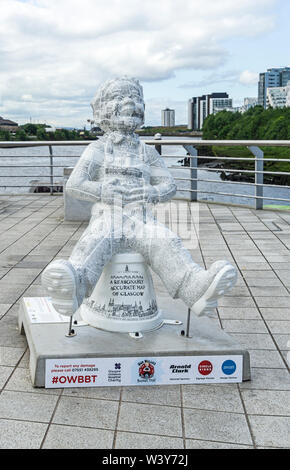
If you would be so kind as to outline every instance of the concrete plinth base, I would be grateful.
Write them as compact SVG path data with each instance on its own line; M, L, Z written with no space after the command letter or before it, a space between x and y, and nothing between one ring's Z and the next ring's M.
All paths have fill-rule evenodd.
M250 359L248 351L244 350L232 337L216 326L212 320L207 318L197 318L192 315L190 333L193 337L189 338L182 335L180 331L185 330L186 320L186 309L181 309L174 312L166 311L164 317L170 319L177 319L183 321L183 325L165 325L158 329L144 334L139 340L133 339L126 333L117 333L100 330L87 325L74 326L77 335L73 337L65 337L68 330L68 322L50 323L33 323L27 309L27 303L22 298L19 314L19 330L26 335L30 351L30 369L32 382L35 387L45 387L45 359L62 358L96 358L154 356L206 356L229 355L243 355L243 381L250 380ZM174 305L174 301L170 303Z

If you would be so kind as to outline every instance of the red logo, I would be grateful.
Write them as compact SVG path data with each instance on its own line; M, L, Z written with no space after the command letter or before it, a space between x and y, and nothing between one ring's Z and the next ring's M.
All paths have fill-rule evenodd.
M140 363L139 364L139 376L143 378L152 378L154 375L155 370L154 369L155 362L147 361L149 360L145 360Z
M212 362L205 360L201 362L200 362L198 366L198 370L200 374L204 375L208 375L212 372L213 368Z

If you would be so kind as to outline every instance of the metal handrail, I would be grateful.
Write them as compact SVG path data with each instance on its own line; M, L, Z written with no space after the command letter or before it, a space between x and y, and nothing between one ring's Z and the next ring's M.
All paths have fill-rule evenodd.
M289 147L290 141L288 140L213 140L175 139L168 140L166 138L162 139L144 139L144 142L149 145L194 145L195 147L206 146L253 146L264 147L268 146L275 147L275 146L280 147L282 146ZM81 141L76 141L6 141L0 141L0 148L32 147L49 146L84 146L97 141L95 140L87 140Z
M178 192L190 194L190 200L194 201L198 200L198 194L209 194L254 199L256 208L259 209L263 208L263 201L267 200L289 202L290 206L290 193L288 198L280 198L268 197L263 194L263 187L290 189L290 185L268 184L264 182L264 175L269 175L290 176L290 171L268 171L264 170L264 162L286 163L290 162L290 158L265 158L261 147L290 147L290 141L288 140L208 140L180 139L169 139L144 139L144 142L149 145L154 145L160 154L164 146L183 146L188 152L186 156L176 155L166 155L162 154L162 158L190 158L190 166L180 166L168 167L177 170L189 170L190 176L183 178L176 176L175 179L181 181L188 181L190 184L190 188L177 188ZM61 176L57 176L53 173L55 168L64 168L68 165L54 164L55 158L79 158L79 155L55 155L53 152L53 147L82 146L86 146L96 141L86 141L48 141L0 142L0 148L10 149L38 147L48 147L48 155L3 155L2 159L11 158L44 158L49 159L49 163L45 165L21 164L6 164L0 165L0 169L17 168L49 168L49 174L45 175L2 175L2 177L9 178L23 177L24 178L49 178L49 183L37 182L38 187L44 186L49 188L52 195L55 187L63 186L61 182L55 182L55 178L61 178ZM227 156L228 157L198 155L198 148L206 146L213 146L238 147L247 147L251 153L247 158ZM240 185L251 186L255 188L255 195L231 193L215 191L198 189L197 186L198 182ZM255 175L255 182L233 181L226 181L198 178L197 173L198 170L205 170L211 172L219 172L251 174ZM252 169L210 168L202 166L198 166L198 160L204 160L202 159L222 161L228 160L233 161L248 161L256 166ZM31 188L31 185L2 185L6 188Z

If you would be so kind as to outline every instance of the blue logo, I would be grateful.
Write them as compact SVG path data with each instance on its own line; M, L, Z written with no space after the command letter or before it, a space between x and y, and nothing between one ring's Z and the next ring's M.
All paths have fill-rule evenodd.
M236 370L236 363L232 360L227 360L223 362L222 366L222 370L224 374L228 375L232 375Z

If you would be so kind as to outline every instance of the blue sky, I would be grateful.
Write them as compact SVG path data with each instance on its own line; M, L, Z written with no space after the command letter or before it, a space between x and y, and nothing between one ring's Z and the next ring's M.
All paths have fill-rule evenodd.
M160 125L161 109L168 106L176 109L176 123L187 123L187 98L216 91L227 91L233 99L235 106L240 105L245 97L257 95L257 74L270 67L290 65L289 50L289 34L290 0L193 0L114 0L50 0L0 0L1 7L0 26L0 115L25 123L29 120L59 125L82 127L92 115L89 104L99 84L105 79L125 74L139 78L144 88L146 107L146 124Z

